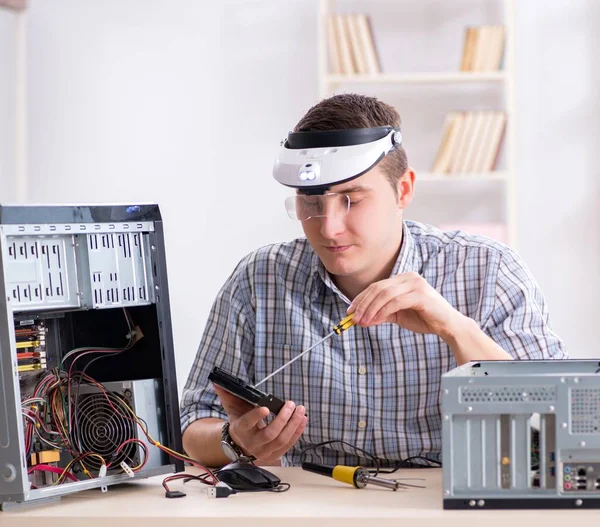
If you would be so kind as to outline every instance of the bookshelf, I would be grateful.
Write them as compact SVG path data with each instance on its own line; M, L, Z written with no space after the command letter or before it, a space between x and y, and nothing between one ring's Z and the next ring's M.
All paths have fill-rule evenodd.
M429 172L419 172L418 177L419 181L438 181L450 183L464 181L498 181L507 182L510 176L507 171L491 171L493 172L481 173L461 173L449 175Z
M434 157L425 161L414 167L417 175L417 194L414 202L429 203L435 207L440 195L451 201L459 193L477 199L469 187L478 188L477 192L487 194L486 199L495 201L489 209L497 210L500 217L475 221L470 217L462 216L459 210L443 219L445 224L473 226L479 221L482 225L486 222L496 227L500 221L505 229L505 241L513 248L517 247L517 218L515 172L515 63L514 56L515 0L487 0L488 4L495 3L499 16L491 23L504 25L504 51L501 69L493 71L461 71L461 63L454 57L440 58L447 68L436 71L394 68L386 63L384 49L380 49L383 31L393 32L394 20L388 20L399 12L386 16L385 24L378 24L375 16L371 21L371 34L379 55L380 73L339 73L340 65L330 64L329 29L334 26L329 15L357 13L371 14L372 10L402 9L407 18L418 12L422 0L405 0L392 4L381 1L319 0L318 10L318 65L319 93L322 98L338 93L355 92L376 96L397 107L403 119L403 127L407 125L402 104L393 104L390 94L398 96L409 93L408 100L422 104L426 112L429 105L428 97L434 97L444 90L462 93L462 100L481 102L487 90L497 90L501 92L499 105L477 109L502 111L507 118L501 148L501 163L490 172L480 173L433 173ZM478 20L476 14L463 25L457 26L455 38L461 46L466 44L467 26L483 25L488 22ZM440 119L437 132L426 134L426 140L441 142L443 123ZM435 4L435 11L443 13L451 3L427 1L425 9ZM463 101L463 107L447 107L446 112L477 110ZM422 35L422 40L428 44L438 36L435 31ZM411 163L410 139L405 132L408 156ZM402 40L402 32L394 36L396 44ZM438 224L443 222L417 218L429 223ZM437 21L446 21L441 15L433 18ZM473 6L479 7L483 3L473 0ZM416 89L423 90L416 96ZM438 148L436 143L430 150Z
M388 84L410 84L433 83L457 83L480 82L501 82L505 81L505 75L503 71L500 72L470 72L428 73L363 75L336 75L326 74L324 80L326 84L326 89L330 89L335 86L346 83L349 84L357 83Z

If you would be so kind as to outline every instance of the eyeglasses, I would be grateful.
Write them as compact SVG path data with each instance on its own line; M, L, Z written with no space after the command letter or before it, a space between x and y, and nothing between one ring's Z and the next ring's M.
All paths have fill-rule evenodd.
M351 202L350 198L347 194L331 193L326 193L321 195L304 195L300 194L286 198L285 203L287 212L290 218L294 220L304 221L311 218L322 217L342 216L349 213Z

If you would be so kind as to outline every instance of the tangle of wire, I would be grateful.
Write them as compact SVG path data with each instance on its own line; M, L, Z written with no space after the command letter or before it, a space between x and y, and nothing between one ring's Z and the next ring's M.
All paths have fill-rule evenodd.
M135 444L143 454L137 465L129 467L133 473L142 470L147 463L149 453L147 445L142 440L131 437L117 446L108 460L96 452L84 451L77 431L78 423L78 412L82 411L79 404L79 389L82 384L95 387L115 414L139 427L148 442L172 457L201 469L204 473L196 478L212 486L219 481L216 475L198 461L184 454L177 452L155 440L150 434L146 422L137 416L126 401L118 408L112 401L109 393L102 384L85 373L93 362L106 356L122 353L132 348L136 341L133 337L133 324L126 310L124 311L129 330L127 345L122 348L99 348L88 347L74 349L64 355L58 367L47 372L39 381L35 387L32 396L22 401L22 414L25 421L25 450L28 461L33 453L35 439L54 450L67 451L71 456L71 461L63 468L42 463L36 464L29 468L28 473L42 471L59 475L50 485L58 485L70 481L79 481L72 471L78 466L88 478L99 477L93 475L85 460L93 458L100 462L99 476L102 470L117 469L113 464L115 459L129 444ZM82 357L91 354L101 354L88 362L81 372L74 369L75 363ZM63 364L72 357L68 370L63 369Z
M362 456L370 460L373 464L373 468L368 469L375 477L379 474L392 474L402 468L427 468L440 467L442 462L424 455L415 455L402 460L397 461L390 469L381 469L379 459L369 452L343 440L330 440L306 447L301 453L301 463L305 462L309 452L334 444L339 444L351 448L353 452L347 452L355 455L362 454ZM346 451L342 449L342 453ZM420 463L415 463L416 460Z

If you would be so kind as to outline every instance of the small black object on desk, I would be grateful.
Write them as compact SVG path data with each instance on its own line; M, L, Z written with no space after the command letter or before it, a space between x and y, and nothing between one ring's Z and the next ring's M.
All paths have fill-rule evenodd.
M279 478L272 473L262 468L243 458L239 460L231 463L223 467L216 472L218 479L238 491L265 490L274 489L278 487L281 482Z

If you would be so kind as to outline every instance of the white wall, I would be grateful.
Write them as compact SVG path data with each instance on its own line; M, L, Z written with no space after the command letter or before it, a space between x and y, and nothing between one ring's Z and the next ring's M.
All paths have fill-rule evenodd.
M4 8L0 8L0 203L7 203L15 200L16 131L16 40L17 16L14 11Z
M534 0L519 2L517 45L520 50L517 61L518 73L517 107L519 140L518 147L518 196L520 251L538 279L549 303L554 326L567 343L572 355L579 357L600 357L600 351L597 347L597 328L600 311L600 136L598 89L600 78L600 4L595 0L554 0L540 4Z
M108 1L30 0L28 29L29 131L29 200L33 202L116 202L154 200L162 205L166 226L171 300L180 387L188 372L214 295L239 258L261 244L287 239L300 233L298 226L287 220L281 201L286 194L271 178L272 161L280 139L317 99L316 0L270 0L211 2L142 0ZM519 247L547 295L555 326L576 356L594 356L599 259L597 159L598 107L593 95L600 67L592 58L597 49L600 20L596 1L551 0L542 6L535 0L520 0L517 33L519 167ZM426 27L454 22L461 37L454 41L452 68L458 66L463 22L469 18L465 0L456 3L454 18L440 18L434 1L418 3L383 1L369 3L375 16L384 21L386 9L405 17L403 32L416 42L382 58L389 61L409 56L417 65L420 56L434 70L430 43L414 36L409 14ZM400 96L388 91L389 101L397 105L411 134L406 134L407 147L417 161L427 158L426 136L440 131L418 88ZM480 8L482 19L493 17L493 10ZM500 95L493 91L484 95L493 103ZM443 104L434 103L435 110L442 115ZM421 203L430 198L424 188ZM465 95L453 94L459 102Z
M180 0L107 1L31 0L28 30L29 62L30 202L96 202L157 201L162 207L167 234L169 281L180 387L185 380L214 296L239 259L257 246L299 235L299 227L286 217L283 200L286 194L270 176L276 145L315 99L316 9L302 1L288 2L285 11L275 2L199 2Z

